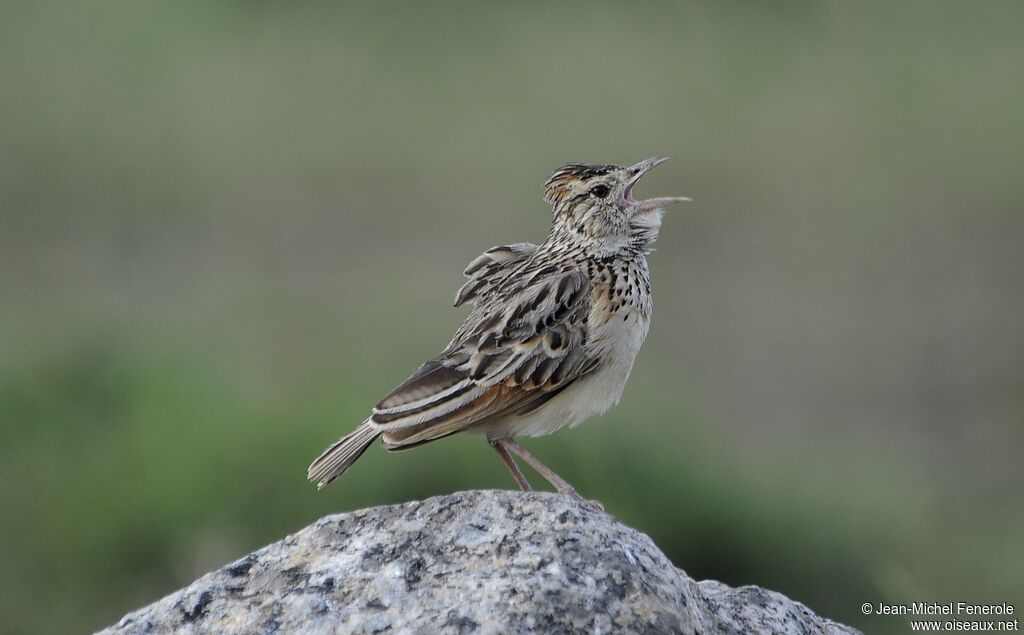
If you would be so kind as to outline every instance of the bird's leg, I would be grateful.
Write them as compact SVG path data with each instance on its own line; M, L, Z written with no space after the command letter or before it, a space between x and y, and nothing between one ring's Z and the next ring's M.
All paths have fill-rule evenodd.
M489 440L490 445L494 448L508 468L517 483L523 491L532 491L532 488L519 467L504 445L505 440Z
M512 452L524 460L553 486L559 493L568 494L577 498L581 498L573 487L515 441L511 439L501 439L496 442L500 444L508 451Z

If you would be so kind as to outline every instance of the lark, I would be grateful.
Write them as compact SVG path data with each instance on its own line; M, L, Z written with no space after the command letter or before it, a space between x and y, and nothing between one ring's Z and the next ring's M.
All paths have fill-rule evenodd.
M669 158L655 157L628 167L574 163L559 168L545 182L545 201L553 207L553 221L547 239L539 245L524 242L494 247L473 260L463 272L468 279L455 295L454 306L472 305L471 311L442 352L425 363L375 405L369 417L310 464L307 477L322 488L344 473L378 437L389 451L403 450L461 432L480 434L493 446L523 491L532 488L512 455L524 460L561 493L577 495L572 486L516 442L515 438L544 436L602 413L618 402L648 330L652 312L651 281L646 257L658 235L665 206L690 199L681 196L636 200L632 190L643 175Z

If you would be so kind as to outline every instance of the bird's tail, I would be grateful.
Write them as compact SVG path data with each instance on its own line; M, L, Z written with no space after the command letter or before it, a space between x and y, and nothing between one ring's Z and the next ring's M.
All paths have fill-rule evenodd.
M307 475L309 480L317 484L317 488L321 489L345 472L362 454L367 448L381 433L375 429L369 422L365 420L361 425L327 449L316 459L309 466Z

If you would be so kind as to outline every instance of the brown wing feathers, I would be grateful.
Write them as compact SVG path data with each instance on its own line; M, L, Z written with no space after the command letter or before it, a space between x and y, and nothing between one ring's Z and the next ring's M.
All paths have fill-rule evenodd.
M514 411L531 412L550 399L549 393L566 385L578 376L584 360L583 347L586 339L584 319L587 309L586 277L579 271L569 271L541 277L532 271L520 271L526 280L506 279L499 288L476 307L445 352L425 364L377 405L370 420L384 436L386 445L395 447L440 437L468 427L483 420ZM467 268L472 276L494 261L478 264L483 256ZM505 287L512 287L507 295L519 299L513 304L501 301ZM542 399L531 409L530 403Z
M537 245L525 242L495 247L485 252L472 261L463 272L468 279L456 294L454 305L457 308L469 300L476 304L478 299L487 297L488 291L504 280L511 271L524 262L537 250Z

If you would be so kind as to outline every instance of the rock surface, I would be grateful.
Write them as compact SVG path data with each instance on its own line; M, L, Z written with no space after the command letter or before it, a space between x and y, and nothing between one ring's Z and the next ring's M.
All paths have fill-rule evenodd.
M714 581L696 582L671 564L650 539L589 504L555 494L473 490L421 501L331 516L197 580L193 584L127 616L103 633L519 633L857 633L852 629L817 616L804 605L758 587L731 588Z

